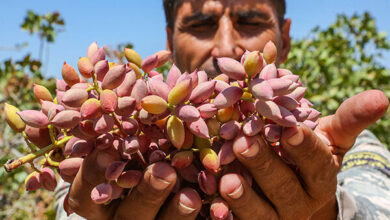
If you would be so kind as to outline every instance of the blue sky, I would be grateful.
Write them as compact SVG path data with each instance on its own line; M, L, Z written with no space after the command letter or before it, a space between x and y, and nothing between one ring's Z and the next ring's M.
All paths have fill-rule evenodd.
M0 26L1 30L0 37L0 61L9 58L18 59L30 51L37 59L39 48L39 41L36 36L32 36L19 28L29 8L38 13L44 13L59 10L66 23L65 31L59 34L55 43L49 45L49 61L46 76L60 77L61 65L65 61L76 67L78 58L85 55L86 49L91 42L97 41L99 45L116 45L120 43L130 42L134 44L136 50L140 52L141 56L145 57L157 51L165 48L165 20L162 5L162 0L116 0L106 1L76 0L58 1L40 0L30 1L24 0L10 1L0 0ZM390 0L330 0L324 1L302 0L287 0L287 16L292 18L293 23L291 33L294 38L301 38L306 36L312 28L318 25L325 27L335 20L336 14L343 13L350 15L357 12L369 11L376 19L379 30L390 33ZM27 42L29 46L18 52L6 49L22 42ZM386 54L384 61L386 66L390 67L390 54Z

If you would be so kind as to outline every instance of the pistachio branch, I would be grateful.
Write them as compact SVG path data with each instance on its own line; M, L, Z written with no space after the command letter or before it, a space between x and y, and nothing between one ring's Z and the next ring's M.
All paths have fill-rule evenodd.
M51 144L46 147L41 149L38 151L33 152L22 157L21 158L8 160L4 166L6 171L9 172L19 167L24 164L34 160L35 159L54 149L62 146L73 137L71 136L67 136L62 139L54 144Z

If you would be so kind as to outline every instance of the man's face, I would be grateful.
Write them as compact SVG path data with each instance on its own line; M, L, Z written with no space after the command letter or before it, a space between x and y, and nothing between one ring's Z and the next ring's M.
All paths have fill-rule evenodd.
M267 0L197 0L195 1L185 1L177 10L176 19L174 23L174 30L167 29L167 43L168 49L172 50L175 63L181 70L190 72L197 68L200 70L204 70L212 77L221 74L216 64L216 58L221 57L230 57L238 60L245 51L262 50L265 44L271 40L275 43L278 49L278 62L284 62L287 56L290 45L289 31L290 25L289 19L284 23L281 31L278 21L276 10Z

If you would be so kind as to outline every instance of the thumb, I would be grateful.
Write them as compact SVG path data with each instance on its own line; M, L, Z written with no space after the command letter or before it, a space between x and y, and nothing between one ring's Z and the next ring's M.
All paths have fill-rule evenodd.
M352 147L358 135L367 127L375 122L386 113L389 105L389 100L383 92L379 90L368 90L352 97L343 102L334 115L328 116L320 119L319 124L316 130L328 137L337 152L343 155Z

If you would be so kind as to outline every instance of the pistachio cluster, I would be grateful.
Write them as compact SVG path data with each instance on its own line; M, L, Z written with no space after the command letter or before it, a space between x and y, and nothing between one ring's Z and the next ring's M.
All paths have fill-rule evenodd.
M220 176L230 172L240 173L250 185L253 179L246 169L236 160L233 151L234 145L249 145L258 144L259 138L264 138L278 155L285 159L279 141L284 127L293 127L300 121L313 129L317 126L316 121L321 113L312 108L312 104L304 98L306 89L299 80L299 76L292 74L288 69L278 69L275 64L277 53L275 45L269 41L263 51L246 52L239 61L229 58L218 58L217 63L222 74L210 79L205 71L196 70L191 73L182 73L174 64L168 73L165 80L162 74L154 70L168 61L171 55L169 51L161 51L143 60L134 50L126 48L124 52L128 62L124 66L106 61L104 48L93 43L88 47L87 56L79 59L77 66L79 73L66 62L62 68L62 80L57 79L57 87L55 99L44 86L34 85L34 95L41 105L41 110L20 110L9 104L5 105L6 120L12 129L23 134L31 153L20 158L8 161L5 168L9 171L29 162L35 170L26 179L26 190L35 190L43 187L48 190L54 190L57 184L55 170L67 182L72 183L85 157L94 150L105 151L118 155L121 159L106 165L106 181L96 186L91 193L91 200L100 204L123 198L130 189L137 186L143 174L143 170L151 163L170 163L176 170L179 175L173 192L185 187L191 187L198 191L205 205L210 207L210 212L202 214L218 219L226 218L232 215L226 203L219 197L217 187ZM37 158L43 158L39 170L32 162Z

